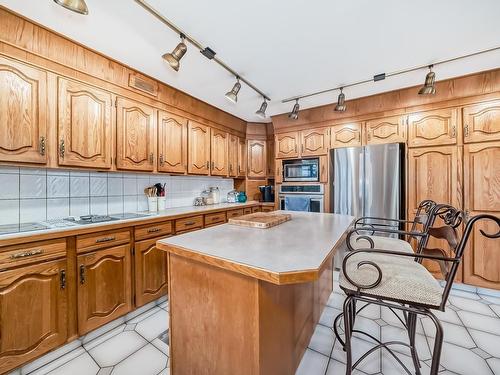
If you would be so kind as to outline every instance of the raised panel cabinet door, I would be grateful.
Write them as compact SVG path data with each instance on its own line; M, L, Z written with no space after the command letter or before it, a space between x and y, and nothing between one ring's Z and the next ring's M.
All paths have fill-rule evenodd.
M328 128L321 128L315 129L305 130L301 131L301 157L310 156L316 156L323 155L327 154L328 150L329 143L328 138Z
M242 138L238 138L238 177L245 177L247 174L247 147L246 140Z
M110 93L85 84L68 80L63 78L58 78L58 140L59 144L58 155L58 164L64 166L88 167L97 168L110 168L112 163L112 98Z
M330 148L353 147L358 147L362 145L362 123L349 123L347 124L335 125L330 128Z
M290 158L299 157L299 132L292 132L288 133L280 134L275 136L276 158Z
M123 98L118 98L116 104L117 108L116 119L117 128L116 154L117 169L145 171L153 171L155 160L155 148L156 116L155 109L145 104L135 101Z
M210 170L210 148L211 140L209 127L189 120L188 127L188 173L195 174L201 174L208 175Z
M404 142L406 141L406 133L405 131L407 116L394 116L385 118L370 120L365 123L366 143L369 144L380 144Z
M47 77L45 72L24 64L18 63L12 60L0 57L0 161L35 163L45 164L47 160Z
M131 311L132 305L132 298L130 245L122 245L77 256L78 288L77 292L78 300L78 333L82 335Z
M159 113L158 126L158 171L174 173L185 173L187 170L187 149L188 145L187 138L187 119L166 112L160 111Z
M135 253L134 257L135 269L135 305L138 307L157 299L167 294L167 253L156 248L156 242L159 238L154 239L140 241L135 243Z
M408 115L408 147L415 147L441 145L456 144L457 140L458 109L454 108L447 108L426 112L416 113Z
M468 143L500 140L500 101L494 101L463 107L463 125L464 143Z
M500 218L500 142L490 142L479 144L469 144L464 146L464 208L469 211L471 216L483 213L491 214ZM469 244L464 254L464 282L482 287L500 289L500 254L498 250L498 240L485 238L479 231L481 229L487 233L495 233L498 229L494 223L485 221L477 222L469 240Z
M238 175L238 142L239 140L237 136L231 134L229 135L228 144L228 175L231 177L237 177Z
M57 347L66 342L67 336L68 301L66 279L66 259L56 261L52 261L0 272L0 373L7 373L11 370Z
M228 142L229 134L225 132L211 128L211 175L226 176L228 175Z
M274 140L268 140L266 143L267 166L267 177L272 178L274 178L275 172L275 153Z
M440 146L427 148L410 149L408 153L408 208L411 212L415 212L420 201L427 199L431 199L439 203L445 203L458 207L457 190L461 184L458 180L458 153L457 146Z
M248 177L266 177L266 166L267 162L266 155L266 141L256 140L248 140Z

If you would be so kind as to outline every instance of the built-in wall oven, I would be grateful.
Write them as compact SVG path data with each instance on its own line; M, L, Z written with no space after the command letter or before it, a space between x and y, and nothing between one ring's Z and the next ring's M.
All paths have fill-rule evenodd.
M286 196L295 197L302 197L309 201L308 208L309 206L309 212L324 212L324 185L320 184L311 184L309 185L280 185L279 190L279 199L280 209L283 210L288 209L286 206Z
M283 182L319 182L319 158L311 158L309 159L303 159L283 160Z

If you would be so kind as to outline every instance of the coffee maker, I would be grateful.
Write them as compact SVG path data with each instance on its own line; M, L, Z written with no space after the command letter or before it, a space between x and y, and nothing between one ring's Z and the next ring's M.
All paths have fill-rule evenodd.
M274 202L274 190L273 186L269 185L262 185L264 186L259 186L259 189L261 193L261 197L262 202Z

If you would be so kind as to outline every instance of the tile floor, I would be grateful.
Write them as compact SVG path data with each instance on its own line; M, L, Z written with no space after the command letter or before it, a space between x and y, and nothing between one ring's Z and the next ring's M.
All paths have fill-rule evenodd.
M60 357L56 357L48 363L36 369L35 362L12 375L158 375L169 374L168 341L168 302L164 301L156 305L152 304L139 315L130 318L97 337L91 335L81 339L81 344ZM483 375L500 374L500 292L458 285L452 290L446 312L437 314L443 325L444 337L440 374ZM345 371L345 356L331 329L335 317L340 313L344 296L341 290L336 285L301 363L296 375L343 375ZM369 332L374 336L383 340L406 340L406 334L397 318L385 309L371 305L362 311L356 322L356 327ZM364 360L354 374L395 375L405 374L403 370L386 352L378 351ZM417 345L424 375L429 373L434 330L427 317L418 321L417 334ZM371 347L372 343L357 335L353 340L355 349L354 360ZM413 369L409 352L401 347L399 357L409 368Z

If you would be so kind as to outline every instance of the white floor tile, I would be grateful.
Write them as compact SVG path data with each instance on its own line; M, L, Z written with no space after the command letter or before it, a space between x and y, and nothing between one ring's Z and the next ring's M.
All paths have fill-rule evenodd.
M368 333L369 334L377 339L380 339L380 326L373 320L365 318L361 316L357 316L355 322L354 329L364 332ZM371 341L372 340L365 335L358 336L365 340ZM355 333L355 337L359 334Z
M470 335L464 327L460 325L457 325L445 322L441 322L443 330L444 337L444 341L467 348L472 348L476 346ZM425 333L428 337L433 338L435 337L436 330L434 325L430 319L425 319L421 321L424 326Z
M380 351L376 351L368 356L361 362L357 368L362 371L369 374L376 374L380 372L380 368L381 364L380 359ZM356 338L351 339L352 351L352 359L354 364L358 358L359 358L367 351L373 347L374 345L366 341ZM332 355L332 358L338 361L345 363L346 361L346 354L343 350L339 342L336 341Z
M492 356L500 358L500 337L497 335L471 329L468 329L471 335L478 347L486 352Z
M406 374L403 368L391 354L386 351L382 352L382 375L397 375ZM397 354L398 359L414 374L415 369L412 358L408 356L400 354ZM430 367L424 363L423 363L421 358L421 365L420 370L422 375L428 375L430 372Z
M500 374L500 359L496 358L491 358L487 360L487 362L493 371L493 374Z
M95 362L89 355L89 354L82 349L72 352L71 352L46 366L34 372L30 373L30 375L69 375L67 374L76 375L96 375L99 370L99 366Z
M462 320L465 326L471 328L488 332L498 335L500 335L500 319L497 317L492 317L481 315L466 311L459 311L458 314Z
M45 366L52 369L56 367L49 367L59 360L57 367L58 366L78 356L84 352L81 346L81 340L76 340L63 346L31 362L23 367L23 374L30 373Z
M148 344L140 350L136 352L119 364L114 368L113 375L156 375L166 367L167 363L167 356L162 353L152 345Z
M142 347L147 344L147 341L136 332L132 331L125 331L118 334L89 350L89 353L101 367L114 366Z
M457 307L461 310L464 310L484 315L495 316L494 312L490 308L490 307L479 300L473 300L461 297L455 296L450 296L449 301L453 306Z
M381 328L382 330L382 342L395 341L400 341L409 344L409 340L407 331L401 328L387 325ZM431 356L427 342L425 336L417 334L416 337L416 346L418 355L421 361L426 360L431 358ZM401 345L391 345L392 350L410 356L411 354L409 348Z
M297 370L295 375L324 375L330 358L314 351L307 349Z
M138 323L135 329L138 333L149 341L150 341L157 337L168 329L169 320L169 316L167 312L163 309L159 309L159 311L143 320Z
M151 344L155 346L158 349L164 354L168 356L170 355L169 350L169 345L157 338L152 341L151 340Z
M441 365L446 369L461 375L491 375L492 373L484 360L480 357L471 351L455 345L447 343L444 343L442 348Z
M308 347L329 357L333 347L335 338L333 330L327 327L321 325L317 325Z
M138 315L131 319L127 319L127 323L130 324L136 324L145 319L159 312L165 311L161 309L153 304L152 307L146 310L142 313Z

